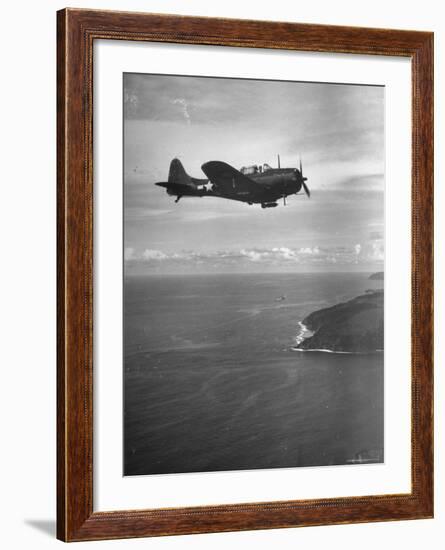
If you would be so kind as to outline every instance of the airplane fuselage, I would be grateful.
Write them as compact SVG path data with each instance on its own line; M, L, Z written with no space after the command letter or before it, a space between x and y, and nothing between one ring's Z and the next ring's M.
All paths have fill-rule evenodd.
M276 201L280 199L299 192L302 186L302 177L299 171L293 168L281 168L277 169L270 169L266 171L253 174L249 174L249 178L259 185L259 190L254 193L248 190L238 190L234 184L233 190L220 189L217 184L213 185L211 190L205 195L214 196L235 200L252 204L260 204L265 208L277 206Z
M292 168L282 168L278 169L271 169L267 171L249 175L248 177L263 187L264 197L258 197L256 196L252 198L252 202L257 203L264 202L264 198L270 201L276 200L285 196L298 193L301 189L302 185L299 176L299 172Z
M212 161L204 164L202 168L209 180L199 180L189 177L178 160L174 159L171 165L168 182L158 182L158 186L165 187L168 194L177 197L177 201L184 196L205 197L216 197L243 202L250 204L261 204L264 209L277 206L277 200L284 199L288 196L299 193L303 186L307 194L309 195L302 173L302 169L292 168L272 168L267 165L263 168L255 166L244 168L239 171L225 163Z

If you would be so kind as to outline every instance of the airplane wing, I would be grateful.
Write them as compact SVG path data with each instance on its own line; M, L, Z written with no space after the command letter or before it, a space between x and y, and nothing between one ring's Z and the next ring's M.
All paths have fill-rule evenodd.
M209 179L214 184L225 193L242 192L257 193L262 191L262 187L254 181L233 167L226 163L221 161L210 161L203 164L201 168Z

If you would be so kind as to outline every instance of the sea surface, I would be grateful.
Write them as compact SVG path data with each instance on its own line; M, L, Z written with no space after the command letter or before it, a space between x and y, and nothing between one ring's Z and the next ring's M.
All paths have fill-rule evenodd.
M125 281L124 318L124 475L134 475L334 465L383 461L383 353L361 355L295 351L294 347L301 332L300 321L311 312L352 298L371 288L381 288L382 282L368 280L368 274L323 273L319 274L242 274L127 277Z

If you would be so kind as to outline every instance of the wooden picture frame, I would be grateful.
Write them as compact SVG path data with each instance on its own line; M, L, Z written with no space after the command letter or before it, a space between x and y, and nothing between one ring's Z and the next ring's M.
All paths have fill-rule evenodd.
M425 32L239 20L70 9L65 9L57 13L57 80L58 84L57 101L58 245L58 306L57 537L65 541L74 541L215 532L425 518L433 517L433 187L433 33ZM341 53L408 57L412 64L412 427L411 492L406 494L286 501L164 509L126 510L111 512L93 511L93 168L92 144L93 98L93 42L99 40L147 41Z

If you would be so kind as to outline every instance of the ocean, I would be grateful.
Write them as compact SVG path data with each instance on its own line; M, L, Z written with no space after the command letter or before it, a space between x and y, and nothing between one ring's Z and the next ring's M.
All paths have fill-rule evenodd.
M365 273L328 273L286 274L165 275L125 278L124 299L124 475L136 475L336 465L383 461L383 402L384 376L383 353L363 354L345 354L297 351L294 347L301 333L300 321L311 312L352 298L370 289L381 288L383 281L371 281Z

